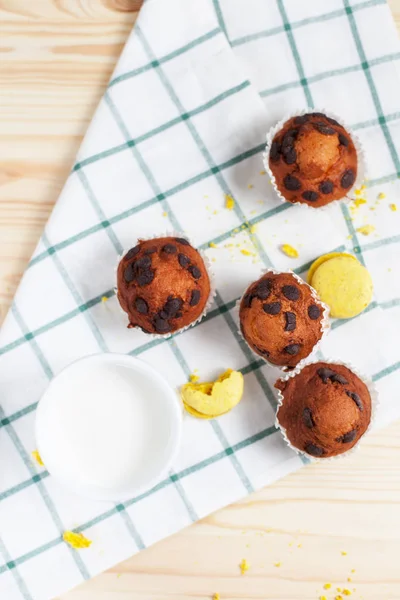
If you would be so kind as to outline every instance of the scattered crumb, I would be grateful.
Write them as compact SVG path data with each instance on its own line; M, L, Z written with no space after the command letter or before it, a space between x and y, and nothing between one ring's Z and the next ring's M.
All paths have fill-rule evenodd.
M266 175L266 171L265 170L261 170L263 171L260 171L260 175L263 175L261 176Z
M227 208L229 210L233 210L235 203L234 199L229 195L225 195L225 208Z
M276 562L275 561L274 566L278 568L281 567L281 562Z
M342 588L338 587L336 589L337 592L341 593L343 591Z
M325 596L320 596L319 600L327 600L327 597Z
M246 544L246 548L250 548L250 544Z
M264 201L262 200L257 200L257 204L262 205L264 204Z
M63 535L63 540L70 545L73 549L82 549L90 547L92 543L92 541L88 539L81 533L75 533L71 531L65 531Z
M364 183L361 187L361 190L366 190L366 186Z
M250 251L245 249L241 249L240 252L245 256L255 256L255 254Z
M102 296L101 301L103 303L107 302L109 299L107 296Z
M252 210L250 213L252 215L254 215L258 212L256 210Z
M251 226L250 225L249 231L251 234L255 234L257 230L258 226L256 224Z
M346 556L348 554L347 551L341 551L341 555L344 556Z
M322 587L326 590L329 590L332 586L332 584L331 583L327 583Z
M235 228L233 232L234 233L236 234L239 233L239 228Z
M383 193L379 193L377 197L379 201L380 200L384 199L386 198L386 194L382 192Z
M220 600L220 595L219 593L215 593L213 596L213 600Z
M356 569L352 569L351 572L353 575L356 571Z
M190 375L189 379L191 383L196 383L198 382L200 378L197 374L194 373Z
M217 245L215 243L211 242L209 244L210 249L211 248L217 248Z
M287 256L293 258L298 258L299 254L297 250L292 246L288 244L284 244L280 246L281 251Z
M353 234L349 234L347 237L347 239L352 239L353 238Z
M389 206L390 210L394 212L398 211L397 210L397 205L393 203L392 202Z
M204 199L208 199L210 197L208 195L204 195Z
M352 578L350 577L348 577L347 580L348 582L352 582Z
M343 597L341 595L337 595L336 597L335 595L335 600L343 600Z
M162 215L164 218L168 216L168 212L166 211L164 211Z
M31 454L33 458L38 465L42 467L44 467L44 464L38 451L36 450L34 451L32 451Z
M362 193L361 189L356 189L355 191L355 195L358 196L362 194Z
M253 189L254 187L254 185L252 184L248 184L248 189Z
M119 578L123 575L121 573L117 573L116 577L117 575L117 578Z
M366 236L371 234L372 233L376 230L375 226L371 225L364 225L364 226L357 228L357 232L361 233L361 234Z
M298 544L297 546L298 548L302 548L302 544Z
M214 210L213 213L213 215L217 215L218 214L218 210Z
M216 258L214 256L211 260L212 262L216 262Z
M353 593L348 589L346 588L344 589L343 590L343 595L348 596L349 596Z
M239 566L241 571L241 575L243 575L249 570L250 566L246 559L243 559L240 564Z
M357 198L353 200L353 204L352 208L358 208L358 207L367 203L367 200L364 198Z

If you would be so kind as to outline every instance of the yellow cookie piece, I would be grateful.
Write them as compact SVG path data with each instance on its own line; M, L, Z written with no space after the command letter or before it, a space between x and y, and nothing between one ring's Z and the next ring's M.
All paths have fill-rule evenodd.
M366 268L353 257L350 255L340 255L321 263L315 271L312 277L311 282L312 287L317 291L322 301L326 303L329 307L331 316L335 318L351 318L356 316L362 312L371 302L373 294L373 283L370 275Z
M314 274L319 267L325 262L337 257L346 257L351 258L358 262L355 256L351 254L345 253L333 252L321 256L313 262L308 272L307 277L307 282L312 286L312 281Z
M215 382L197 383L189 383L182 386L181 395L186 410L193 416L198 418L211 419L222 415L228 412L238 404L243 396L244 384L244 380L243 376L240 372L229 369L218 378Z

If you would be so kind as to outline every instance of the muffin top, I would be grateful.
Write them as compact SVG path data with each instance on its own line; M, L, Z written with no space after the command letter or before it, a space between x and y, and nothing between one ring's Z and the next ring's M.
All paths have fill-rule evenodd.
M290 119L274 137L269 156L269 166L276 180L277 187L286 200L293 203L299 202L314 207L319 207L346 196L356 180L358 163L356 148L348 132L335 120L321 113L312 113Z
M164 237L145 241L140 240L136 246L129 250L119 263L117 275L118 298L122 308L129 316L129 327L140 327L145 333L162 334L172 333L191 324L199 318L205 309L210 293L210 280L203 259L197 250L193 248L185 238Z
M250 285L241 301L240 308L240 323L242 334L251 348L258 354L273 364L283 367L294 367L303 359L311 353L315 345L322 338L322 330L321 326L324 316L324 307L314 299L310 287L299 281L292 273L282 273L278 274L268 273L260 279Z
M278 380L274 386L283 393L283 402L278 411L278 421L286 431L287 437L292 445L310 456L326 458L342 454L355 446L367 429L371 420L371 397L368 389L362 380L347 367L342 365L319 362L305 366L300 373L286 381Z

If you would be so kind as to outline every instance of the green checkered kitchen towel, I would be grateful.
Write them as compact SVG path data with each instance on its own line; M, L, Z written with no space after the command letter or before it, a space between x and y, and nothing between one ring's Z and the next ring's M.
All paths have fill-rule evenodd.
M147 0L85 138L75 164L21 284L0 336L0 597L9 600L45 600L64 591L189 524L302 466L302 460L286 447L274 425L275 395L272 387L278 373L252 354L238 336L232 310L246 285L267 267L292 268L302 275L316 255L344 248L354 252L372 273L376 288L374 303L357 319L336 322L321 348L321 355L351 362L374 379L381 394L381 424L400 416L399 390L400 284L399 242L400 212L394 210L400 189L400 80L398 74L399 45L389 10L384 0L246 0ZM209 423L185 417L182 448L170 475L149 492L118 505L82 501L58 486L43 468L32 462L30 454L35 448L34 423L36 403L54 375L77 357L103 351L128 353L152 364L177 388L196 368L202 378L213 377L228 367L241 370L245 377L245 398L232 413ZM309 210L278 201L262 169L262 154L266 130L288 112L309 106L336 112L360 135L369 159L368 201L351 216L347 207L337 203L324 210ZM113 291L116 258L140 236L159 234L172 229L185 232L213 261L217 285L216 303L201 324L168 340L151 340L138 330L128 330ZM90 549L77 552L62 542L62 532L70 528L94 540ZM299 248L299 259L289 259L278 250L283 242ZM366 224L375 226L375 232L366 237L356 230ZM234 211L225 210L225 194L235 198Z

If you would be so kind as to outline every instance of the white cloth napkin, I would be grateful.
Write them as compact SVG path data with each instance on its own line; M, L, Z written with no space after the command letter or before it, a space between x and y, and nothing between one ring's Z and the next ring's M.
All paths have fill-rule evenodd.
M400 87L398 73L399 45L389 10L384 1L296 0L147 0L79 151L79 156L22 281L0 336L0 597L9 600L44 600L53 597L185 526L300 467L303 461L288 448L274 427L275 394L273 388L278 372L259 361L239 338L233 315L235 302L249 282L268 266L304 274L310 261L321 254L340 248L353 250L370 271L376 285L375 302L355 320L336 322L321 349L322 356L349 361L375 380L381 396L380 423L388 422L400 416L399 390L400 307L399 212L389 209L399 196ZM176 388L196 369L204 380L230 367L245 373L245 398L233 412L211 423L185 417L182 448L171 475L153 490L118 506L82 500L60 488L44 469L33 463L35 406L51 378L75 358L105 350L137 355L160 370ZM337 203L323 210L311 210L280 203L263 171L262 154L266 131L288 112L311 106L336 112L359 134L369 158L368 202L351 215L348 208ZM116 257L142 236L156 235L173 229L187 233L194 244L206 250L215 269L218 292L215 305L201 324L167 341L152 341L138 330L128 330L113 293ZM74 551L61 540L67 528L83 533L94 542L88 550ZM299 248L299 259L288 259L278 248L284 242ZM377 229L367 238L355 230L366 223ZM225 209L225 194L235 199L233 211ZM377 195L386 194L376 205Z

